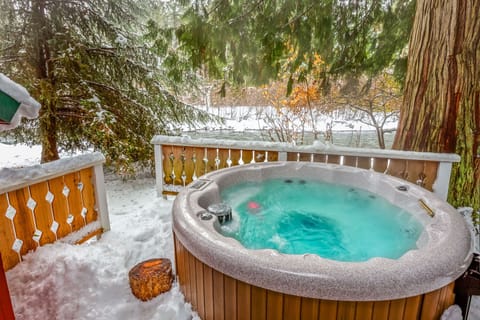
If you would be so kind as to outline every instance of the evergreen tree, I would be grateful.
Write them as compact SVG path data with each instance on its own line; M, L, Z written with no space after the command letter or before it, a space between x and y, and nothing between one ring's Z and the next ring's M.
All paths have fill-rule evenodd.
M21 140L42 143L42 162L58 159L58 150L84 149L93 147L104 152L108 161L115 164L119 171L131 170L133 162L148 163L152 158L152 148L149 142L153 134L166 133L174 129L177 125L206 119L204 115L184 105L175 97L176 83L181 83L191 70L176 71L174 63L167 64L156 54L166 51L170 43L158 43L153 47L140 35L145 31L140 22L145 21L146 13L136 2L125 0L79 0L59 1L37 0L0 0L1 19L0 32L0 71L26 87L42 105L37 123L30 123L17 132ZM174 77L175 83L168 76Z
M246 82L255 84L264 83L277 76L281 69L282 61L288 57L288 52L292 47L298 52L297 59L291 62L291 75L303 63L308 64L307 73L311 71L315 53L319 54L329 67L323 75L319 84L328 85L328 79L340 74L358 75L364 73L372 76L380 73L387 67L395 68L397 79L403 80L406 63L404 50L407 43L414 10L414 0L312 0L297 1L291 0L197 0L184 11L181 24L177 29L177 36L183 49L189 57L194 67L205 69L211 76L242 84ZM297 78L291 77L289 90L294 80L302 80L305 74Z

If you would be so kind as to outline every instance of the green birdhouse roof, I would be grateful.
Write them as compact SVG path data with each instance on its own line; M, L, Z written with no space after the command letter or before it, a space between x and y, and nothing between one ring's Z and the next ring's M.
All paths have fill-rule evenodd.
M37 118L40 108L40 104L34 99L30 95L24 87L8 78L5 74L0 73L0 131L11 129L15 127L19 124L22 117L31 118Z
M5 123L10 123L12 120L20 105L20 102L17 101L11 97L11 96L0 90L0 121L4 122Z

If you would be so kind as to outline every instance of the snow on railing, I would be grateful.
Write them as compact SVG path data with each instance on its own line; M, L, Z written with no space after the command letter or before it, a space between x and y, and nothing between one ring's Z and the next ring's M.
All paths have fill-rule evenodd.
M58 240L73 243L81 243L110 229L102 165L106 161L101 153L93 153L59 160L43 164L19 168L5 168L0 170L0 234L2 238L0 244L0 249L5 270L12 268L22 260L22 256L38 247Z
M303 161L328 163L352 166L392 175L414 183L434 192L442 199L446 199L448 192L452 163L461 161L457 154L447 154L391 150L342 147L315 142L313 145L297 146L288 143L255 141L221 140L206 138L193 139L189 137L167 136L157 135L150 141L154 144L157 186L158 195L174 194L189 183L195 180L205 173L224 168L248 163L280 161Z

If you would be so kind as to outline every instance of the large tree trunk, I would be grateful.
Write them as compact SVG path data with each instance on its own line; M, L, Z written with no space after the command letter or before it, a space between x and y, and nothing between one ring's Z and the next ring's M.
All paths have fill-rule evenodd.
M36 75L39 83L40 101L42 105L39 116L41 140L42 146L41 163L59 159L57 144L57 132L56 103L54 69L50 51L49 42L53 37L46 21L45 0L32 1L32 8L33 30L37 35L35 40L34 47L36 54L36 58L33 63L36 71Z
M42 163L51 161L59 159L58 149L57 144L57 122L55 114L55 105L51 103L46 99L42 99L42 108L40 112L40 129L42 148L41 161Z
M449 202L455 206L470 206L476 209L480 207L480 48L480 0L417 0L416 14L409 44L409 58L404 97L399 126L393 145L395 149L437 152L454 152L460 155L462 159L460 163L454 165L450 186Z

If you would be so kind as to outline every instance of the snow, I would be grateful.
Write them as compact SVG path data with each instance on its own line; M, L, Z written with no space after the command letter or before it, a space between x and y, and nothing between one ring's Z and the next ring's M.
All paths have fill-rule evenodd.
M18 102L20 103L20 105L10 123L11 124L0 124L0 132L4 130L12 129L16 127L20 122L22 116L28 118L32 119L38 117L38 115L41 105L29 95L28 91L22 86L16 83L4 75L5 74L0 73L0 91L2 91Z
M111 226L111 230L103 235L100 240L80 245L73 245L61 241L41 247L34 252L26 255L24 261L7 272L8 283L17 320L56 319L116 319L120 320L141 319L154 319L176 320L199 319L185 300L176 282L171 290L147 302L140 301L131 294L128 281L128 271L139 262L152 258L161 257L169 258L173 262L173 247L170 216L171 200L164 200L156 197L153 179L141 179L128 184L118 180L111 181L107 184Z
M24 185L34 184L39 177L46 178L51 178L62 175L67 172L75 171L103 163L105 160L104 156L100 153L92 153L88 154L77 155L76 157L67 157L54 162L42 164L33 164L29 166L17 167L12 168L6 167L0 167L0 194L8 191L17 189Z
M25 256L25 260L6 273L11 296L17 320L41 320L46 319L81 320L128 320L132 319L147 320L199 320L198 316L186 302L175 281L170 291L146 302L136 299L131 293L128 282L128 272L136 264L147 259L165 257L173 262L174 252L171 228L171 213L172 199L165 200L156 196L155 182L153 178L148 178L133 180L127 182L108 176L106 184L111 227L99 240L93 240L81 245L74 245L61 241L41 247ZM16 147L0 143L0 168L14 165L18 167L34 164L39 154L39 147L27 148L20 145ZM474 298L469 319L480 319L479 304L478 299ZM458 318L458 309L453 308L441 319L454 320Z
M88 224L79 230L75 231L60 239L58 239L58 241L69 244L73 244L77 243L81 240L83 239L91 233L101 228L101 222L97 220Z
M128 272L135 264L151 258L162 257L168 258L173 262L173 247L170 216L172 200L165 200L157 197L153 177L126 182L116 179L107 182L107 194L111 225L111 230L98 239L81 245L68 244L68 237L49 245L39 248L34 252L27 254L23 262L7 272L8 284L17 320L70 319L93 319L115 320L145 319L179 320L199 319L192 310L190 304L186 303L175 282L171 290L147 302L140 301L131 294L128 281ZM30 148L20 145L16 147L0 143L0 167L38 165L40 151L38 147ZM83 159L96 156L82 156Z
M266 129L272 125L266 121L266 117L274 118L278 117L278 112L273 106L234 106L210 107L208 108L204 105L196 105L195 108L223 118L226 122L222 125L211 123L207 124L207 128L218 130L225 129L237 131L256 130ZM326 131L328 126L331 125L333 131L368 130L374 130L374 128L358 121L352 120L337 120L342 117L335 114L329 115L321 114L317 114L315 118L315 124L314 126L317 131ZM312 123L303 123L292 115L290 120L293 120L295 127L305 126L305 131L312 131L313 127ZM385 123L384 130L397 129L398 121L392 120ZM185 131L191 128L184 128Z
M102 101L97 97L99 96L93 95L93 97L89 99L85 100L87 101L95 104L98 104Z
M116 43L123 47L126 46L126 45L128 41L126 37L120 34L118 34L115 40L115 44Z
M13 168L18 167L35 165L40 163L41 153L41 145L29 146L22 144L12 145L0 143L0 168Z
M457 305L451 305L443 314L440 320L461 320L463 319L462 314L462 312L459 306Z

